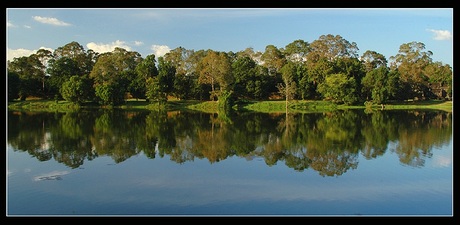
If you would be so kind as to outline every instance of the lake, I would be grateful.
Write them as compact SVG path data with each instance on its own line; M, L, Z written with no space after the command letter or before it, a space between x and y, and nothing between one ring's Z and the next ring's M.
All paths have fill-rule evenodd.
M240 216L436 216L449 217L453 215L453 112L430 110L340 110L323 113L271 113L237 112L214 114L184 111L110 110L99 109L65 113L49 113L8 111L7 123L7 169L6 212L8 216Z

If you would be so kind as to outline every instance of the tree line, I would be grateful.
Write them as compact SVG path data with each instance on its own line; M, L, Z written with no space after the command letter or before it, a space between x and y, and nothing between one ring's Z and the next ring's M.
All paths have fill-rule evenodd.
M404 100L451 99L453 71L451 65L433 61L431 57L433 53L425 48L423 43L414 41L400 45L399 52L387 60L385 56L375 51L367 50L359 57L357 43L345 40L341 35L323 35L310 43L300 39L290 43L283 48L268 44L262 53L249 48L236 52L225 52L210 50L195 50L178 47L158 58L153 54L142 57L140 53L117 47L112 52L98 53L90 49L86 50L79 43L74 41L54 50L39 49L35 54L15 58L7 63L8 83L8 101L23 100L30 96L58 100L62 99L78 104L93 102L103 105L122 105L128 98L145 99L151 102L166 103L171 96L181 100L218 100L229 107L234 101L279 99L292 100L327 100L339 104L351 105L364 103L381 104L394 100Z

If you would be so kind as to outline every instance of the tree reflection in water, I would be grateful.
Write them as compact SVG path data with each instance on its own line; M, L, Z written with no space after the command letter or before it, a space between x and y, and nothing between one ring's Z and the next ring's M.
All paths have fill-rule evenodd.
M361 110L340 110L324 113L290 113L272 114L239 112L210 114L206 113L188 112L109 110L82 111L67 113L46 113L8 112L8 143L17 151L24 151L41 161L54 160L71 168L79 168L86 161L102 156L110 156L115 163L121 163L133 156L142 154L153 160L157 157L169 157L173 162L182 163L199 159L207 159L211 163L217 163L230 157L255 158L262 158L269 167L281 162L296 171L315 170L322 176L340 176L349 170L357 168L360 154L366 159L372 159L383 155L388 151L396 153L401 163L415 167L423 167L426 158L431 156L434 147L448 144L452 136L452 112L425 110L394 110L365 112Z

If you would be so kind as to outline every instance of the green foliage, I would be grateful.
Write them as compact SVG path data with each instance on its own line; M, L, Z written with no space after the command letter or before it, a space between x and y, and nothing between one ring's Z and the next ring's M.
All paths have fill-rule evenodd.
M136 52L126 51L125 49L116 47L114 51L100 55L90 74L90 78L94 79L94 84L96 91L96 95L104 105L118 105L124 102L125 94L131 86L133 89L132 81L139 82L136 78L137 74L135 70L137 66L142 60L140 54Z
M286 62L286 60L283 54L276 46L272 45L267 45L264 52L261 56L261 60L264 61L263 66L267 68L270 76L277 76L280 71L280 70L284 65Z
M234 104L235 100L233 93L233 91L222 91L219 96L218 98L219 100L218 105L219 109L230 110Z
M82 98L97 101L102 104L121 105L129 95L137 99L149 98L162 103L168 97L174 96L179 99L196 100L220 99L223 91L231 91L234 100L265 100L283 97L287 100L300 99L331 100L335 103L353 104L370 100L375 104L396 100L452 99L453 90L453 71L451 66L432 61L431 57L433 53L425 50L425 45L419 41L402 44L397 55L391 58L391 64L388 68L386 58L380 53L368 49L358 60L356 43L347 41L340 36L330 34L321 36L310 44L302 40L297 40L280 49L273 45L267 45L264 52L256 52L251 48L236 53L207 50L189 50L179 47L158 58L158 65L153 54L143 59L138 52L117 48L110 52L99 54L91 50L86 51L78 42L72 42L58 48L52 53L48 50L42 49L27 57L18 57L8 62L8 99L24 99L31 97L62 100L62 98L75 103L82 102L81 84L76 80L70 81L73 75L83 77L88 75L93 85L87 92L96 95ZM147 79L154 77L158 80L148 90Z
M343 103L349 105L357 102L358 98L356 92L356 82L353 76L348 78L345 74L334 74L327 76L325 82L318 85L318 91L327 99L329 99L338 104Z
M158 81L161 87L161 91L165 93L167 95L173 92L174 90L175 71L174 67L170 64L166 62L159 65ZM159 61L162 62L163 60Z
M254 79L256 75L256 68L255 70L256 65L255 61L248 56L244 56L236 59L232 64L232 72L235 79L234 88L235 94L236 92L237 97L243 98L254 97L254 88L255 84Z
M39 59L35 54L28 57L24 56L23 57L15 58L10 62L8 62L8 72L15 72L19 77L21 82L19 93L21 99L24 100L29 96L37 96L44 97L43 82L44 82L45 74L43 70L43 65Z
M79 105L86 101L91 100L92 94L92 85L91 81L87 78L76 75L75 75L70 78L70 80L64 82L60 90L60 92L63 98L68 101Z
M167 100L167 96L162 85L159 80L158 77L151 77L147 79L147 89L146 94L147 100L148 98L151 103L157 102L156 103L160 104L164 104Z
M297 99L301 99L304 100L313 96L313 85L310 81L310 78L308 74L308 70L305 64L301 63L296 63L295 70L295 74L294 78L296 85L296 91L295 95L297 96Z
M139 99L143 99L146 98L146 80L140 76L137 75L129 84L129 89L128 87L129 92L133 98Z
M176 75L173 82L173 96L174 96L179 99L187 99L191 95L190 91L190 87L192 86L192 81L189 77L182 75Z
M56 49L52 55L50 52L42 51L36 53L40 53L41 57L49 59L47 63L46 73L50 76L46 80L46 95L51 96L60 95L60 89L63 83L69 80L71 76L75 75L82 76L90 74L96 61L98 54L91 50L85 51L82 45L74 41Z
M286 56L286 58L292 62L302 62L306 60L306 56L307 56L310 50L310 44L304 40L298 39L289 44L285 47L284 53Z
M320 58L318 59L314 58L308 61L307 62L307 66L308 80L312 85L313 92L313 96L311 97L320 97L320 93L317 92L317 88L319 84L323 83L325 79L328 75L333 73L333 66L332 62L331 62L325 58ZM311 57L310 53L308 56Z
M217 52L210 50L207 54L199 63L198 69L199 71L199 82L205 84L211 84L211 94L214 94L216 90L215 85L219 85L220 90L230 90L230 85L234 80L233 76L230 72L231 70L231 66L229 58L227 54L223 52Z
M119 105L123 103L124 103L124 98L125 90L117 83L113 83L109 84L101 85L96 86L95 93L96 97L99 99L99 103L103 105L107 105L112 106Z
M361 60L365 69L366 72L369 72L377 68L382 67L387 67L387 60L384 55L381 54L374 51L368 50L366 52L365 51L361 57Z
M129 85L129 91L132 96L137 99L141 98L141 99L146 97L146 80L151 77L156 77L158 74L158 70L156 66L155 54L149 55L138 64L135 69L135 73L127 77Z
M243 99L267 99L270 94L273 91L275 80L276 79L268 74L268 69L262 66L256 64L254 60L246 56L237 59L232 65L232 72L235 79L235 82L233 86L234 93L236 98Z
M8 76L7 80L8 96L8 101L10 101L19 98L20 88L21 84L21 80L16 72L12 72L8 71Z
M399 49L399 53L389 58L393 61L390 66L392 70L397 70L399 74L401 82L406 83L408 88L406 91L406 99L413 98L424 98L428 95L426 86L426 82L428 78L424 70L428 65L432 63L431 57L433 53L425 50L425 44L420 42L412 42L401 44Z
M452 96L452 90L453 72L451 66L447 64L443 64L440 62L435 62L427 65L424 70L425 75L428 77L428 81L431 85L433 88L431 89L441 89L441 91L433 94L439 98L451 98ZM445 95L442 94L443 90L445 93Z
M292 63L293 62L289 62L283 66L280 71L281 71L282 77L284 84L285 85L278 85L279 93L283 96L284 96L286 100L286 105L289 100L295 99L294 98L297 90L297 86L295 80L294 80L296 76L297 68L296 64Z
M370 71L366 75L362 80L363 90L364 95L369 99L369 96L375 104L386 103L390 99L394 97L398 88L398 78L397 73L389 71L387 67L380 67Z
M156 61L155 56L154 54L150 54L138 64L137 65L135 69L136 73L143 78L154 77L158 75L158 70L156 66ZM161 62L164 60L160 60L160 65L164 63Z

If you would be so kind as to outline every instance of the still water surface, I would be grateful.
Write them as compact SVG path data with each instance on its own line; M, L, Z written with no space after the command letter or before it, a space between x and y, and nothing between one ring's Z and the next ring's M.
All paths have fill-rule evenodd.
M453 216L453 157L452 113L428 110L380 111L347 110L324 113L283 114L250 113L212 114L189 112L169 112L114 110L96 110L71 113L48 113L8 112L7 161L7 216L39 215L124 215L139 216L224 215L261 216L265 215L308 216L348 215L355 216L407 216Z

